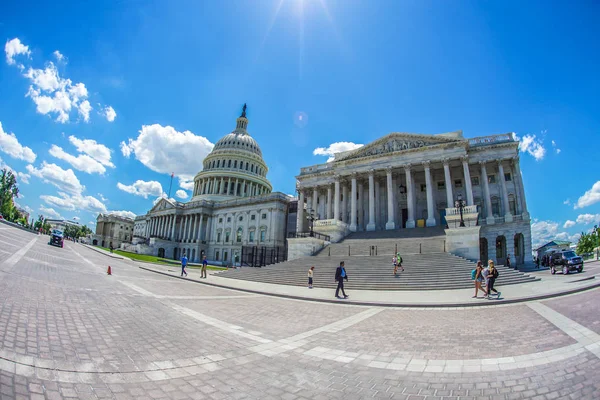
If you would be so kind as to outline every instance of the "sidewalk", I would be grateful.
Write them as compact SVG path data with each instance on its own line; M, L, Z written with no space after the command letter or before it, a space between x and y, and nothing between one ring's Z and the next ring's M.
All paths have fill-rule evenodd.
M345 300L335 299L333 289L323 289L261 283L219 277L216 271L209 271L207 279L200 279L200 271L190 269L186 278L180 278L180 268L160 265L145 264L141 269L202 284L254 293L294 299L344 304L394 307L432 308L441 307L473 307L506 304L537 300L570 294L594 288L600 287L600 279L596 279L595 273L586 273L563 276L558 274L553 276L547 271L543 274L543 280L530 283L498 287L502 295L500 300L473 299L474 289L441 290L431 291L399 291L353 290L347 286L347 293L350 297ZM600 273L600 268L595 272Z

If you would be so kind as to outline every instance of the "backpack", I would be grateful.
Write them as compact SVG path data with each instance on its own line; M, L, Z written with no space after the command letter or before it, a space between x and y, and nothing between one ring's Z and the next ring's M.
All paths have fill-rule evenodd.
M475 280L476 278L476 273L477 273L476 269L473 269L471 272L471 280Z
M493 276L495 279L498 278L499 274L498 269L496 268L494 268Z

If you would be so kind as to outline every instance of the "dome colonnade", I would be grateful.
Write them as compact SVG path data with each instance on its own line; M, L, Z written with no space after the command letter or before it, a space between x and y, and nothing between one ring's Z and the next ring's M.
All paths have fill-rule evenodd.
M248 124L244 109L241 116L237 120L236 129L219 140L211 152L205 159L203 163L203 170L196 175L194 182L193 200L202 199L229 199L237 197L251 197L271 193L272 187L266 176L268 168L262 157L262 152L256 141L249 135L246 129Z

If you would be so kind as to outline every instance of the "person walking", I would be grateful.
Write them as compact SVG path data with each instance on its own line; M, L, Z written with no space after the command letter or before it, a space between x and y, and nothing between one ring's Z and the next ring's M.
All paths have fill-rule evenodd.
M488 276L487 293L487 298L490 299L491 292L493 292L497 294L497 299L499 299L502 293L498 291L494 288L495 280L498 278L499 274L498 270L495 267L495 263L491 260L489 260L489 268L488 266L489 272Z
M535 261L536 269L539 269L540 267L540 261L539 257L540 256L536 257Z
M311 289L313 288L313 276L315 267L313 266L311 266L308 272L308 288Z
M183 277L185 273L186 278L187 277L187 273L185 269L188 263L188 259L185 253L183 253L183 255L181 259L181 277Z
M206 256L203 256L202 266L201 271L201 278L207 278L207 268L208 262Z
M402 269L401 270L403 273L404 271L404 269L402 265L403 260L399 252L396 255L397 262L397 266Z
M472 272L473 281L474 279L475 289L475 296L474 294L473 298L477 298L478 296L478 291L480 290L484 292L484 298L487 297L487 291L482 287L483 279L484 281L483 273L484 269L481 261L479 260L474 271L474 275Z
M349 297L349 296L345 294L343 282L344 280L348 281L348 276L345 270L345 265L344 261L341 261L339 267L337 267L335 275L335 279L337 282L337 288L335 293L335 297L340 299L343 298L339 296L339 292L341 289L343 296L344 299Z
M395 277L397 274L397 258L395 254L392 260L394 268L393 273Z
M507 255L506 263L506 267L511 268L511 265L510 254Z

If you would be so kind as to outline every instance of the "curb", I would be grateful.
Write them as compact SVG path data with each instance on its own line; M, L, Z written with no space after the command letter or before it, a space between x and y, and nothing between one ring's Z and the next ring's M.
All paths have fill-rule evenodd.
M240 291L249 293L289 299L325 303L350 305L361 306L374 306L392 308L414 308L418 309L429 308L458 308L481 307L487 307L495 305L500 305L520 303L547 299L564 296L595 289L600 287L600 282L587 286L556 293L551 293L542 295L504 300L480 303L459 303L437 304L388 303L358 301L346 300L345 301L335 300L310 298L301 296L290 295L274 293L250 289L239 288L183 277L175 276L166 272L158 271L150 268L139 266L140 269L174 278L215 287Z
M132 260L128 258L121 256L117 256L111 255L97 249L92 246L85 244L82 245L100 254L116 259L127 260Z

